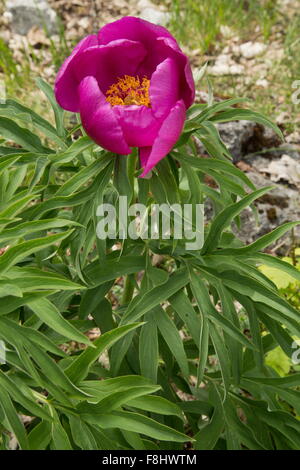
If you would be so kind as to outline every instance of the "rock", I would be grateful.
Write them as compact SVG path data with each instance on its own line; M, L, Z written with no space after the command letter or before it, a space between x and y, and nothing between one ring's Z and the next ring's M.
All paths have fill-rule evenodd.
M220 28L220 32L225 39L229 39L233 37L235 33L229 26L225 25L221 25Z
M268 80L264 79L258 79L256 82L256 86L263 88L267 88L269 87L269 83Z
M290 184L296 185L296 186L300 187L300 163L295 160L288 155L283 154L280 159L272 160L266 168L262 168L261 171L266 173L270 175L270 179L275 182L284 181Z
M217 57L216 61L214 65L209 67L209 73L216 76L223 75L240 75L244 73L244 66L233 61L233 60L230 54L227 54L223 53Z
M252 159L251 154L263 150L270 149L270 153L266 153L266 158L271 158L268 156L274 154L278 157L286 153L291 154L289 153L295 150L286 151L286 144L281 150L279 146L281 142L280 138L272 130L254 122L245 120L217 123L217 127L221 138L224 143L233 157L234 163L246 158L249 154L249 161L247 160L248 164L252 165ZM205 153L205 152L202 142L197 142L198 148L201 154ZM289 156L293 158L293 154Z
M33 47L38 49L44 46L50 46L50 41L43 30L36 26L35 26L30 29L30 30L27 35L28 43Z
M249 121L234 121L226 123L218 123L217 125L221 138L232 155L237 167L247 175L257 188L275 185L273 190L259 198L254 204L257 211L258 219L249 207L241 213L241 228L233 227L234 232L247 245L285 223L300 220L300 154L295 146L282 142L272 129L263 126ZM289 251L292 243L290 231L267 250L284 257ZM213 213L213 205L211 200L207 199L205 203L205 217L207 221L211 220ZM195 140L200 155L205 156L206 152L202 142ZM300 244L300 225L294 228L295 242ZM215 188L214 181L205 180L206 184Z
M139 16L143 19L151 22L158 25L165 26L169 23L171 16L172 15L168 12L161 11L155 8L149 7L145 7L141 12Z
M266 45L262 43L250 41L240 45L240 52L243 57L247 59L251 59L257 56L262 54L266 50L267 46Z
M244 66L239 64L228 64L220 62L216 62L214 65L209 68L209 72L210 74L215 76L232 75L240 75L244 73Z
M139 16L143 19L151 22L158 25L165 26L169 23L171 16L171 14L161 9L156 5L154 4L149 0L140 0L137 4L137 6L140 12Z
M13 32L25 36L32 27L46 28L47 32L51 35L57 33L58 29L56 12L51 8L46 0L41 0L37 1L33 0L8 0L6 4L6 10L11 16L11 25Z
M241 222L241 230L237 232L239 237L246 243L250 243L279 226L287 222L296 221L300 219L300 195L298 190L290 188L282 184L278 184L275 189L261 198L255 203L258 213L258 225L255 221L254 215L249 208L242 213ZM270 180L258 173L250 172L246 174L254 183L258 188L270 185ZM282 255L286 255L286 251L291 247L291 236L288 232L282 239L275 244L279 247L276 253ZM295 235L296 239L300 240L300 226L295 227Z
M150 1L152 0L140 0L137 2L137 6L139 10L140 11L144 10L144 9L149 7L151 8L155 8L155 5Z
M276 149L280 146L282 142L279 136L270 128L264 126L260 124L254 124L252 130L252 134L249 139L244 141L243 145L242 150L243 155L245 155L257 152L268 149ZM276 155L279 156L285 152L277 153L276 151ZM272 151L270 150L270 154Z
M289 121L290 117L290 114L288 112L284 111L283 111L276 117L276 121L277 125L281 125Z
M300 144L300 133L297 131L294 132L286 137L286 141L289 143Z
M246 143L253 135L255 123L249 121L241 120L242 121L237 121L222 123L218 123L218 128L221 138L229 150L233 157L234 162L239 161L242 157L244 153L243 149L245 148Z

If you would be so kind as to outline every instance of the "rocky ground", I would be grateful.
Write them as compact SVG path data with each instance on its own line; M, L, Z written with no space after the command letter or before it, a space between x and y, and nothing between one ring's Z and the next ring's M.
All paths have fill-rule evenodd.
M0 79L2 74L6 78L8 93L21 98L26 95L27 102L35 108L41 99L33 87L29 94L26 86L34 76L42 75L46 80L53 82L57 69L74 44L85 35L96 31L104 24L125 15L139 16L158 24L167 25L171 17L168 8L168 2L152 3L148 0L47 0L38 0L39 11L36 7L36 0L2 0L0 7L0 40L2 44L0 51L6 57L0 61ZM219 128L221 136L229 148L238 167L247 173L258 187L274 184L275 188L272 192L258 201L257 205L260 221L257 226L252 211L246 211L243 215L244 222L241 237L248 242L287 221L300 220L300 156L299 151L300 137L297 125L300 121L299 112L292 119L289 112L284 111L284 97L276 95L277 122L285 133L286 141L283 145L274 134L260 126L245 121L221 124ZM204 61L209 60L209 74L219 80L228 80L228 77L241 77L243 84L247 86L247 79L254 81L254 89L264 89L270 101L274 99L270 85L270 74L273 66L281 61L284 52L281 39L275 30L273 43L267 47L260 39L258 32L253 34L253 40L244 42L229 28L224 26L221 31L223 38L223 47L212 54L201 55L199 49L184 47L190 56L195 74ZM291 246L291 241L287 238L274 247L274 252L286 254ZM295 231L295 236L300 239L300 229ZM227 88L222 94L222 98L228 96ZM202 99L204 94L198 94L198 99ZM11 73L11 83L7 80ZM293 119L293 127L288 125ZM18 89L12 88L16 86L17 79ZM281 0L287 4L289 0ZM197 86L201 89L202 83Z
M249 209L244 212L242 218L242 230L238 233L244 241L248 243L282 224L287 222L300 220L300 154L294 145L287 143L282 144L274 133L260 125L245 121L226 123L219 124L220 135L232 154L236 164L253 182L259 188L274 184L273 190L259 199L256 204L259 216L259 221L257 225L253 212ZM300 228L296 227L292 240L290 234L286 235L279 243L272 247L272 253L287 255L294 244L299 244L300 236Z

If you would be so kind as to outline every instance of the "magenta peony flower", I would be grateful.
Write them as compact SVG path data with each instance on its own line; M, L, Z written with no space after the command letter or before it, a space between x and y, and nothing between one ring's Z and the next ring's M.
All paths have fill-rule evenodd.
M131 147L138 147L144 177L170 151L178 139L184 125L186 110L194 101L195 89L189 61L180 49L176 41L166 29L135 17L126 17L104 26L97 35L91 35L83 39L64 62L56 78L55 87L56 98L61 107L69 111L80 113L83 126L89 136L102 147L112 152L120 154L131 154Z

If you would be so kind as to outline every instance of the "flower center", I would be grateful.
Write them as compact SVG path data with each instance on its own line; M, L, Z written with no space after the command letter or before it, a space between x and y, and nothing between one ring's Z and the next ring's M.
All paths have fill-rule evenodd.
M151 108L149 93L150 80L145 77L141 79L137 76L136 77L125 75L124 77L118 78L116 82L109 87L106 93L106 99L112 106L119 105L143 105Z

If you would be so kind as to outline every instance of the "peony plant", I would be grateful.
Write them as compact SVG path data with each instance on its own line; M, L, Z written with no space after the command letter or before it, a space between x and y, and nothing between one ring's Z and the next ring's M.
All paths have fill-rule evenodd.
M188 59L180 49L174 37L164 28L136 17L126 17L102 27L98 34L88 36L81 41L62 65L55 82L55 95L58 102L63 109L74 112L79 112L83 126L88 135L99 145L105 149L118 154L130 155L133 147L138 147L144 177L163 158L169 153L177 141L183 129L186 111L193 103L195 96L195 87L190 65Z

